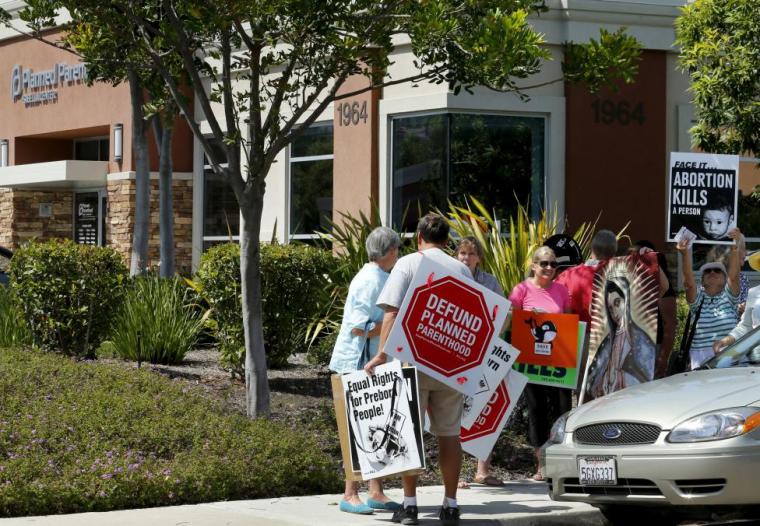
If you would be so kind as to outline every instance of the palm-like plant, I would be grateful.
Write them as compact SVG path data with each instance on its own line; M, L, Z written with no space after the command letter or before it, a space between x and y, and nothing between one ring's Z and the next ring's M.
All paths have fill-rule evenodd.
M548 238L557 233L559 222L556 208L550 213L544 210L538 220L531 220L527 207L519 205L515 216L510 218L508 231L504 234L499 224L479 200L471 196L466 200L466 206L457 206L450 203L448 212L437 212L448 218L452 230L460 237L474 236L481 244L485 253L481 263L484 270L494 275L503 289L508 292L516 285L525 279L533 252ZM581 248L584 258L590 254L590 244L596 227L595 223L582 223L572 235Z

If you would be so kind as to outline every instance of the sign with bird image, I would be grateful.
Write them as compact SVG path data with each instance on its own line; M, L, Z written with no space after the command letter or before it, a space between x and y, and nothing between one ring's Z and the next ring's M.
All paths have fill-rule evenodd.
M574 314L552 314L532 311L514 310L512 314L512 345L521 352L513 368L528 377L530 383L575 389L577 384L578 374L579 341L582 343L582 334L579 340L579 317Z

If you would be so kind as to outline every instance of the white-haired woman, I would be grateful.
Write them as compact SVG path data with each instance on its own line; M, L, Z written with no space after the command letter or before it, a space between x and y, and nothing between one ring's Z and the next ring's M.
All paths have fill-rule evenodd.
M385 227L377 227L368 235L365 245L370 262L364 265L351 282L346 300L341 326L328 369L340 374L349 373L362 369L371 356L376 355L384 311L376 306L377 299L398 257L400 238L393 230ZM372 514L374 509L395 510L401 506L397 503L392 501L384 494L381 478L369 481L369 497L366 504L358 496L359 483L346 480L344 497L338 508L343 512L362 514Z
M532 257L530 277L514 287L509 297L513 309L553 313L570 312L570 299L567 287L554 281L558 265L554 252L550 247L542 246L535 250ZM556 419L571 409L570 389L530 384L525 388L525 397L529 418L528 441L533 446L540 467L540 448L549 437L551 426ZM537 480L543 480L543 476L539 467L533 478Z

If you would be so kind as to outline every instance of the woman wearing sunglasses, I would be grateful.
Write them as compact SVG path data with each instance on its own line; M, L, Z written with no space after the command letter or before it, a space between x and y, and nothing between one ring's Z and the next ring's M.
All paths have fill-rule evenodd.
M717 262L706 263L699 268L702 276L701 287L697 287L692 267L692 260L687 241L680 241L676 247L682 256L685 293L693 315L697 320L692 344L689 350L690 365L693 370L715 355L714 343L727 336L736 325L738 320L736 308L739 300L740 288L740 269L746 248L743 236L737 227L728 232L728 238L735 240L728 257L728 269L723 263Z
M554 281L558 265L555 255L551 248L542 245L534 252L528 278L514 287L509 297L513 309L528 310L550 313L564 313L570 310L570 297L566 287ZM528 437L530 444L535 448L536 458L540 462L540 447L548 440L552 423L560 416L571 409L571 390L560 388L528 384L525 390L525 398L528 409L529 422ZM534 480L544 480L540 467L534 476Z

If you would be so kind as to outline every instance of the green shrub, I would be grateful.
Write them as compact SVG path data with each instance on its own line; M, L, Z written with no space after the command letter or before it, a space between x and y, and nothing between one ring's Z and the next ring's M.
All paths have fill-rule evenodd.
M272 244L261 246L262 299L264 336L269 365L276 368L284 366L291 355L305 350L305 326L307 321L314 316L317 308L317 297L326 287L328 275L335 265L335 260L329 251L294 243L287 245ZM202 296L209 305L222 361L233 373L242 375L245 355L244 348L240 276L240 250L238 244L226 244L210 248L202 257L195 281Z
M322 334L319 339L318 339L309 346L307 353L307 361L313 365L328 366L337 340L339 331L335 330L327 334Z
M16 347L31 344L31 335L25 321L24 321L22 312L15 301L13 301L12 294L6 287L0 286L0 347Z
M136 277L128 289L118 312L113 318L107 350L119 357L140 362L145 361L161 364L173 364L180 363L184 357L194 346L203 327L203 321L195 309L189 308L187 299L189 288L177 278L163 279L154 274Z
M0 391L3 395L0 413L0 516L40 515L161 506L214 501L337 492L341 486L338 462L323 453L315 438L266 420L250 420L243 416L223 414L219 407L193 390L143 369L126 368L123 364L78 363L64 357L34 351L0 350Z
M44 350L50 350L78 356L91 356L106 336L109 323L118 307L127 270L117 252L110 248L82 245L67 240L41 243L30 242L16 251L11 262L10 275L11 288L17 299L30 330L35 344Z
M296 243L286 245L274 244L262 246L262 273L264 334L270 365L275 368L284 366L293 353L306 351L305 336L307 322L315 316L318 306L317 298L328 285L328 277L337 262L330 251Z

